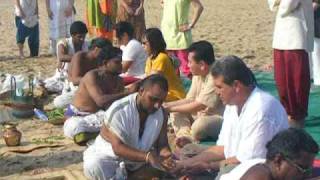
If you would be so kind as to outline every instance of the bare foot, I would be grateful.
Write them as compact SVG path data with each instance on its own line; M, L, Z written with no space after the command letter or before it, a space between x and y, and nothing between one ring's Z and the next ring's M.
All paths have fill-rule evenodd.
M26 57L22 54L20 54L19 57L19 59L24 60L25 58Z

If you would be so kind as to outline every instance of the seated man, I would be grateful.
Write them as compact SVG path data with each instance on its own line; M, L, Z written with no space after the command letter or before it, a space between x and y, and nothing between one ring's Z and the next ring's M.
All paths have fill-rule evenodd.
M121 49L122 49L123 53L122 58L122 71L125 85L129 84L135 81L140 79L144 76L145 64L147 57L147 55L141 43L135 39L133 37L134 33L134 29L130 23L126 22L119 22L115 27L115 34Z
M177 162L177 165L173 172L190 173L197 173L209 170L218 171L221 166L220 172L227 172L241 162L255 158L265 158L266 152L265 144L271 140L274 135L280 131L288 128L288 121L286 111L278 100L272 96L257 87L255 78L251 70L246 66L242 60L234 56L228 56L215 63L211 70L214 82L215 90L220 97L222 101L226 106L224 111L222 128L218 137L217 145L210 147L194 157Z
M64 87L65 91L63 91L61 95L56 97L54 100L54 106L60 108L64 108L69 104L71 103L74 95L77 89L81 79L87 72L93 69L97 69L97 59L99 54L104 47L111 47L112 45L110 41L104 38L97 38L92 40L91 44L90 49L88 52L84 51L80 51L75 54L72 58L72 60L69 65L68 68L68 81L65 82Z
M49 91L56 92L61 92L63 89L64 79L68 78L67 77L68 64L69 64L74 54L79 51L88 51L88 44L85 40L85 37L88 31L87 27L86 26L83 22L79 21L76 21L71 25L70 30L71 37L62 40L57 43L57 52L58 66L56 72L54 76L45 80L45 86Z
M90 134L99 132L102 124L104 111L116 100L128 95L134 91L133 89L125 92L121 77L117 76L121 73L121 50L118 48L110 47L105 51L101 51L98 60L99 68L90 71L82 78L78 89L74 97L72 104L69 105L65 115L70 118L67 119L64 125L64 133L66 137L74 138L76 143L82 143L89 139L80 140L86 131Z
M216 140L221 127L222 121L221 115L224 109L220 99L214 91L213 81L210 72L210 68L215 60L213 47L208 41L199 41L191 45L188 50L189 54L188 57L190 70L193 76L191 87L185 99L179 100L163 104L168 112L171 112L172 124L177 138L176 140L176 144L179 148L183 147L186 143L190 143L195 140L198 141L210 137Z
M130 95L113 103L106 113L100 134L95 141L84 153L84 174L90 179L109 179L113 177L120 161L124 161L129 171L135 171L146 163L158 168L162 167L159 157L168 158L171 154L167 139L167 117L161 106L167 95L168 89L168 84L166 79L160 75L151 75L142 81L138 93ZM151 150L154 145L155 151Z
M229 173L222 176L220 180L258 180L282 180L286 179L291 180L303 180L309 178L313 171L312 167L315 157L319 150L319 146L311 136L301 129L290 128L277 134L266 146L267 150L266 160L262 161L256 160L250 160L253 162L246 162L242 163L237 167Z

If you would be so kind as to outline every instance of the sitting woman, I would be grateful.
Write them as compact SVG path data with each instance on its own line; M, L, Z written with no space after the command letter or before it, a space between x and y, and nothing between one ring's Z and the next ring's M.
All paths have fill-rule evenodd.
M147 76L153 74L158 73L156 74L161 74L168 80L169 88L168 94L166 100L167 101L173 101L183 99L186 95L181 81L175 71L174 64L170 58L165 51L166 47L166 43L160 30L156 28L147 29L143 38L142 43L146 52L147 52L148 58L146 62L145 73Z

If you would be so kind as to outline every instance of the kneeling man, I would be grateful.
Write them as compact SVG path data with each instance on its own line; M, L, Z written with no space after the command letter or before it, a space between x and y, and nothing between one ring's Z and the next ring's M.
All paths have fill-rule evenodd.
M104 118L104 122L99 135L94 142L84 153L84 174L90 179L109 179L114 176L120 161L124 161L128 170L133 171L137 170L143 165L147 163L155 167L161 167L161 161L159 157L168 158L171 154L167 139L167 117L161 106L167 95L168 89L168 84L166 79L161 75L151 75L142 81L138 93L132 94L113 103L106 113ZM152 149L154 146L154 152Z
M75 138L75 143L80 143L75 136L80 133L87 132L99 132L102 122L104 111L106 109L116 100L128 95L133 92L131 90L124 92L124 86L122 80L119 76L122 67L121 60L121 50L118 48L110 47L100 53L98 59L98 63L100 67L97 69L89 71L81 80L79 87L74 97L72 104L69 105L65 115L70 118L65 121L64 128L64 133L66 137Z

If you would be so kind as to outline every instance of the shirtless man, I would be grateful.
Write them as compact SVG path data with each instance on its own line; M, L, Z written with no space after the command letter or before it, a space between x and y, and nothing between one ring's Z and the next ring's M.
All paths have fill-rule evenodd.
M88 136L87 138L81 139L85 134L95 134L100 131L102 123L104 111L116 100L128 95L136 90L135 86L125 92L122 78L118 76L121 72L122 68L121 59L121 49L110 47L105 51L101 51L98 60L99 68L90 71L82 78L78 89L73 100L72 104L69 105L65 115L70 118L65 121L64 128L64 133L66 137L74 138L75 142L80 144L93 137Z
M89 71L98 67L97 63L97 59L99 54L104 47L108 47L112 46L112 44L108 39L102 38L97 38L92 40L90 49L88 52L84 51L77 52L72 58L72 59L68 68L68 80L74 84L72 85L78 86L80 83L81 78Z
M97 38L92 40L90 49L88 52L84 51L77 52L72 58L71 62L68 67L68 81L65 82L64 87L65 90L62 93L62 94L56 97L53 102L55 107L60 108L64 108L69 104L71 103L75 93L78 88L78 86L82 77L89 71L98 67L97 63L97 59L99 54L104 47L111 47L112 45L110 41L106 39L102 38Z

